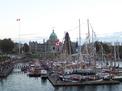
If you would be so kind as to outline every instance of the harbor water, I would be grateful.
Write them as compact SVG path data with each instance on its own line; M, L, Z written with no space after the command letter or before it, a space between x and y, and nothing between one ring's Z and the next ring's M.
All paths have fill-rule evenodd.
M49 80L42 80L40 77L36 78L32 77L28 77L27 74L26 74L22 72L18 69L14 69L14 70L7 78L1 79L0 80L0 91L122 91L122 83L114 85L101 85L95 86L97 85L89 86L78 86L62 87L53 87L51 83L50 84Z

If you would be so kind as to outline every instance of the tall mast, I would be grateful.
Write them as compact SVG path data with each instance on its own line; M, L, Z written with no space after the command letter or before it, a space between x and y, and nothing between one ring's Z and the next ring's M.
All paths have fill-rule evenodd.
M117 40L117 60L118 62L120 58L119 55L119 42Z
M81 57L81 35L80 22L80 18L79 21L79 53Z
M119 51L119 47L120 45L118 41L117 49L117 53L118 57L117 56L118 66L119 69L119 65L120 58L119 54L120 56Z
M92 30L92 37L91 35L92 39L92 44L94 41L94 31L92 25L90 23L90 26Z
M89 24L89 19L87 19L88 31L88 40L90 44L90 35Z
M114 66L116 66L116 44L114 42Z
M43 39L44 49L44 56L46 59L46 46L45 39Z

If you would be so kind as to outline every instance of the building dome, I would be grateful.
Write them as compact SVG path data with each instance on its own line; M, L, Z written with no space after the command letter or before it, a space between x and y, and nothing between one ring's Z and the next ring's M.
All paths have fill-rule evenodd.
M49 40L53 41L57 40L57 36L54 32L54 29L49 38Z

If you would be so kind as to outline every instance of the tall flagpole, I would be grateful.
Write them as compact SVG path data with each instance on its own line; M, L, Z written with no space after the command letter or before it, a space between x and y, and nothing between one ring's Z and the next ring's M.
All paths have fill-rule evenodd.
M16 20L18 23L18 29L19 35L18 33L19 45L19 55L20 53L20 29L21 31L20 27L21 29L20 24L20 18L16 19Z

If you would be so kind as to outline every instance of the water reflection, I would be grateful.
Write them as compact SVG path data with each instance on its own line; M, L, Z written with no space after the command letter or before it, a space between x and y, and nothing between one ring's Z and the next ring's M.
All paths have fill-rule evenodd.
M28 77L25 73L19 72L18 73L16 69L15 71L17 72L14 72L6 78L4 79L0 79L0 91L122 91L122 84L116 85L103 85L95 86L97 85L91 86L79 86L63 87L53 87L51 83L50 84L49 80L48 80L43 79L42 81L41 77L36 78L30 77Z
M46 85L47 83L47 79L41 79L41 81L42 85Z
M55 87L54 91L122 91L122 88L118 87L121 85L101 85L99 86L82 86L72 87L74 86L70 87Z

